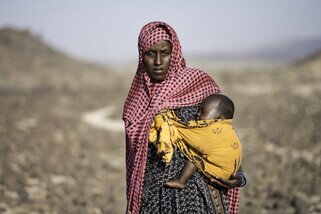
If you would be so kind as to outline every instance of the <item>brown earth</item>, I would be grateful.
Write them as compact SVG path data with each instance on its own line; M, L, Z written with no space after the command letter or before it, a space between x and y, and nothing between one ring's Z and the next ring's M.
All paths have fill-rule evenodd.
M124 213L125 197L124 137L122 132L113 132L93 127L83 122L81 118L84 113L108 106L112 106L116 109L112 117L120 120L123 103L135 71L124 71L117 74L110 68L73 59L48 46L38 38L27 31L18 31L11 29L1 29L0 34L0 178L0 213ZM221 87L224 93L233 99L237 108L235 119L235 128L243 144L244 152L243 166L248 179L248 185L242 189L240 213L321 213L321 190L320 186L321 168L321 108L321 54L319 53L294 64L274 70L269 69L258 72L242 70L208 71Z

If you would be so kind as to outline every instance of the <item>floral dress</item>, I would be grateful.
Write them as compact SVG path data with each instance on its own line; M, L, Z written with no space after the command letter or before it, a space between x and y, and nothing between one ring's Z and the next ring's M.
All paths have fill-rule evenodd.
M227 208L226 191L209 185L207 179L198 171L188 180L186 189L181 190L165 187L163 183L172 178L177 178L185 163L186 159L182 153L178 150L175 151L170 165L166 165L162 162L160 157L156 153L156 148L150 143L148 150L146 169L144 177L143 191L142 200L140 206L140 213L145 214L155 213L156 214L174 214L189 213L216 214L227 213ZM183 121L194 120L198 110L198 106L191 107L187 107L176 110L177 116Z

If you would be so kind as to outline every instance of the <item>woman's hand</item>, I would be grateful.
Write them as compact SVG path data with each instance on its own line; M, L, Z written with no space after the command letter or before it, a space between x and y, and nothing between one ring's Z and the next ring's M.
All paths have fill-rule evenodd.
M240 187L242 184L242 176L239 174L235 174L235 173L227 180L217 177L211 179L211 182L220 187L227 189L235 188L236 187Z

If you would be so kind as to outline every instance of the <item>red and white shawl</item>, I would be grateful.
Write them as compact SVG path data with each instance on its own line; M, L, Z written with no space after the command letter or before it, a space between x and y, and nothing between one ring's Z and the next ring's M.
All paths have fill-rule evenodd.
M127 188L127 213L138 214L140 209L140 204L142 193L144 175L147 158L148 139L151 122L155 115L162 109L175 109L186 106L191 106L199 103L207 96L214 93L220 93L219 88L211 77L199 69L186 68L185 61L183 57L179 40L176 33L172 27L165 23L161 22L152 22L145 25L142 29L138 38L139 58L139 62L137 70L129 92L124 105L123 115L123 119L125 123L126 141L126 166ZM171 63L167 74L164 81L156 83L151 81L147 75L145 67L143 64L143 53L156 43L162 40L169 41L172 45Z

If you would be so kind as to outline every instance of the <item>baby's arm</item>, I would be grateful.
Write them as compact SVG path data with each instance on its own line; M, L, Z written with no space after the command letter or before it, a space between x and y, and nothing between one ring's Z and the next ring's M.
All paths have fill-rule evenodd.
M196 172L197 168L194 163L188 160L185 163L183 168L179 175L178 179L172 179L166 182L165 185L172 188L183 189L186 187L186 184L189 178Z
M211 182L223 188L229 189L237 187L242 187L246 185L246 181L247 182L242 169L242 167L241 165L237 172L232 175L229 179L230 180L226 180L218 177L214 178L211 179Z

